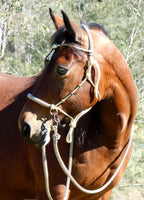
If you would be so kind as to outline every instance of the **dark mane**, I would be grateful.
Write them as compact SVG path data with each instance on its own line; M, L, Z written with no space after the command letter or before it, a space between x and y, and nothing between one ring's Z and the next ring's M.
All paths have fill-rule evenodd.
M75 44L76 42L72 40L72 39L66 30L65 27L62 27L58 29L51 37L51 45L58 44L60 45L65 44Z
M97 29L101 30L104 34L108 36L108 33L104 26L100 24L96 23L89 23L86 25L90 28L88 29Z

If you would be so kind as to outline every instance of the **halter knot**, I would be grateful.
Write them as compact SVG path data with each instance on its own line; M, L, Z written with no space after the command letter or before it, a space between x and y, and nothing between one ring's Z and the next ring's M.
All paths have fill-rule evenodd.
M72 120L71 121L69 125L71 127L75 128L77 123L76 122L74 119Z

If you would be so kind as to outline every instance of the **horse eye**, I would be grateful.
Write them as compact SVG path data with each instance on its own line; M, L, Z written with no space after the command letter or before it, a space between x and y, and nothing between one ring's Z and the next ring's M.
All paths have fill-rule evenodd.
M69 70L64 67L59 65L57 65L55 69L55 74L60 76L64 76L68 71Z

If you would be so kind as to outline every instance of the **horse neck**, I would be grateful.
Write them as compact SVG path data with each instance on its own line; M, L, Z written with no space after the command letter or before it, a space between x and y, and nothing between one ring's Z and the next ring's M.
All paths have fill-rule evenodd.
M114 98L114 94L116 90L116 93L120 94L119 90L125 91L125 96L128 96L130 106L131 114L130 119L131 117L131 119L132 124L135 117L137 110L137 101L138 103L137 96L137 90L130 70L123 56L113 43L107 38L109 37L103 36L102 35L98 37L97 36L96 41L94 47L96 53L94 54L95 58L99 64L100 66L101 73L100 90L101 95L104 99L107 98ZM124 99L121 96L122 100Z
M123 56L111 41L106 37L102 38L101 36L100 41L96 41L96 45L94 45L95 52L94 55L94 59L99 63L101 72L101 77L99 85L99 91L101 96L101 100L95 104L96 112L101 122L108 135L114 138L118 141L121 137L123 142L128 140L131 130L132 124L133 124L137 109L137 92L136 87L129 68ZM124 137L123 139L123 135L125 135Z
M122 84L123 88L127 94L129 99L130 106L131 112L131 116L132 124L135 117L137 110L137 101L138 103L137 94L137 90L131 73L130 69L123 56L120 52L112 42L111 41L108 47L108 50L104 52L104 57L105 59L109 64L113 70L116 76L116 83L113 83L112 86L113 88L113 84L119 83L118 82Z

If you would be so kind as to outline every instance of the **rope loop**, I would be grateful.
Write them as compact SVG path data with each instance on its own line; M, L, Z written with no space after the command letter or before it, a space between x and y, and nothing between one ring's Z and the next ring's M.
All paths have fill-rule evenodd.
M50 104L50 114L54 114L52 113L56 112L54 113L58 114L58 110L56 106L54 104Z
M75 128L77 124L77 121L74 119L72 119L69 125L70 128L66 138L66 142L68 143L72 143L73 139L73 133Z

